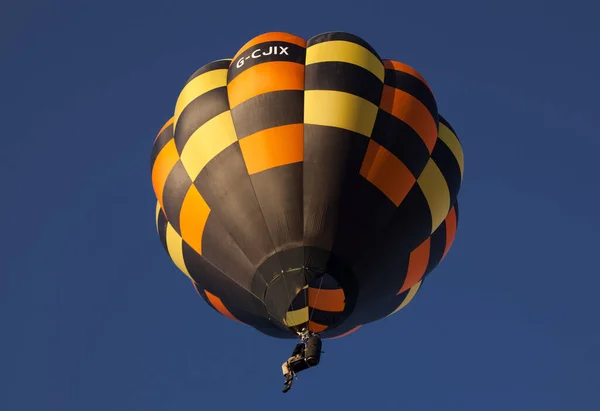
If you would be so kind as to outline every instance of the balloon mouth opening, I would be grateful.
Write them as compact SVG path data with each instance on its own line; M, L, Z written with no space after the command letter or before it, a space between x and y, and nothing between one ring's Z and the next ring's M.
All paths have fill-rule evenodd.
M296 294L287 309L283 322L293 333L298 333L307 330L313 333L321 333L339 324L343 318L347 306L346 301L346 292L340 283L332 276L326 273L323 273L315 278L310 279L306 283Z

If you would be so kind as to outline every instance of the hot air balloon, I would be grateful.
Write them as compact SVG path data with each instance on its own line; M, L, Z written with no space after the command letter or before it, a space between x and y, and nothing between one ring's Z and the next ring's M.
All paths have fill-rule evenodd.
M382 59L365 40L345 32L330 32L305 40L289 33L271 32L257 36L240 48L233 58L210 62L196 71L184 85L175 104L174 113L158 133L151 151L151 177L156 199L156 225L161 242L175 265L187 276L206 303L221 314L276 338L334 338L348 335L364 325L391 315L406 306L421 288L424 280L446 255L454 239L458 221L458 195L463 175L463 152L458 138L449 122L440 115L431 87L415 69L398 61Z

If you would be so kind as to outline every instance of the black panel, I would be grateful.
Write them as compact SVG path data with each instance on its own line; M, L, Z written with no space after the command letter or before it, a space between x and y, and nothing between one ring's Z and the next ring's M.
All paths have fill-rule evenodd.
M300 90L285 90L266 93L251 98L238 105L231 110L233 121L238 139L244 138L259 131L274 127L285 125L303 123L304 107L304 91Z
M150 162L152 168L156 160L156 159L160 152L173 137L173 125L171 124L164 129L156 138L152 146Z
M229 286L225 285L227 288L227 294L220 294L216 289L207 288L211 293L219 297L230 313L238 320L254 328L261 333L278 338L285 338L287 339L296 337L285 326L276 324L270 321L264 310L264 306L253 304L252 312L248 310L248 305L244 305L248 300L244 298L241 300L236 300L240 295L239 290L230 291ZM211 303L205 293L203 284L193 283L194 287L205 302L210 307L216 312L221 315Z
M293 269L282 273L274 270L275 266L273 262L280 259L284 261L294 261L293 256L310 255L321 255L328 252L323 250L319 251L311 247L301 247L280 252L281 256L277 255L272 256L259 268L260 276L270 276L269 285L264 299L270 314L275 318L284 318L286 313L297 294L301 291L306 284L317 281L320 276L326 273L333 277L344 290L346 302L344 313L325 313L332 316L331 320L340 323L347 318L355 307L358 291L358 287L355 276L351 269L337 257L333 255L320 259L324 264L318 267L313 266L302 269Z
M378 106L380 102L383 89L383 84L379 78L369 71L359 66L353 64L342 62L323 62L309 65L305 68L305 90L334 90L349 93L363 98Z
M391 69L386 69L385 74L385 84L408 93L420 101L428 110L434 119L438 119L437 103L429 87L419 79L408 73Z
M331 312L323 311L316 309L310 309L310 320L321 325L328 326L335 326L345 315L341 312Z
M451 125L446 118L445 118L440 114L438 114L438 116L439 122L443 124L451 130L453 134L457 135L455 131L452 127Z
M354 268L360 259L370 259L373 252L373 248L377 248L381 236L381 232L393 216L397 209L393 203L377 187L357 173L346 180L346 187L340 209L340 216L338 230L336 234L333 249L335 254L349 263Z
M205 226L202 241L202 255L212 264L224 272L236 282L248 290L251 290L252 284L252 278L255 272L255 266L248 259L244 253L233 239L227 232L213 212L209 216ZM266 289L266 283L263 283L264 289Z
M269 255L275 251L270 234L266 225L259 205L238 143L237 142L224 150L211 160L200 173L194 183L213 213L252 263L256 268Z
M190 275L197 284L203 289L205 289L219 298L231 313L245 311L258 317L267 318L266 309L264 305L257 296L254 296L248 291L234 281L203 257L198 254L184 242L183 245L183 255L186 266Z
M193 133L200 127L208 121L229 109L229 105L226 87L220 87L209 91L197 97L187 105L181 113L178 119L175 134L175 141L178 153L181 153L185 145Z
M423 277L424 278L435 269L440 262L443 256L444 251L446 246L447 236L446 227L447 223L444 221L433 233L430 238L430 252L428 264L426 271Z
M222 59L224 60L219 60L211 62L203 66L191 75L187 81L186 85L195 78L199 76L208 72L217 70L222 69L228 69L232 59Z
M159 215L157 221L158 234L159 236L160 241L164 248L167 252L168 254L168 250L166 238L166 232L168 223L163 211L160 208L159 213Z
M269 169L251 176L252 183L266 223L269 229L273 243L278 250L285 248L302 246L303 240L303 189L302 184L303 163L294 163ZM303 262L303 256L299 263Z
M430 157L428 149L421 137L409 126L404 122L383 110L379 109L373 131L371 135L372 140L379 144L393 154L408 168L415 178L419 176L425 167Z
M386 226L386 230L382 233L384 238L386 238L381 240L393 244L395 252L404 254L412 251L429 237L432 228L431 223L431 213L426 199L418 184L415 184L404 200L397 209L392 218Z
M339 222L341 209L347 205L342 202L342 193L346 186L345 182L348 176L359 173L368 144L368 138L357 133L339 128L305 124L304 173L304 245L313 245L326 250L331 250ZM313 258L319 259L318 255Z
M306 280L304 275L304 271L301 266L300 268L286 271L277 275L269 284L264 299L268 311L271 316L276 319L284 319L289 308L296 295L306 284Z
M192 182L187 172L183 166L180 160L178 160L167 177L163 193L163 203L164 211L169 221L177 233L180 233L180 228L179 221L181 208L184 199L192 183Z
M373 54L381 61L381 59L379 55L376 51L371 45L361 38L353 34L345 32L329 32L312 37L307 43L307 47L321 43L329 41L346 41L354 43L359 45L370 51Z
M239 55L231 65L229 70L227 79L229 83L241 73L249 68L262 63L277 61L293 62L301 64L305 63L306 48L300 46L282 41L274 41L272 42L266 42L258 44L246 50Z

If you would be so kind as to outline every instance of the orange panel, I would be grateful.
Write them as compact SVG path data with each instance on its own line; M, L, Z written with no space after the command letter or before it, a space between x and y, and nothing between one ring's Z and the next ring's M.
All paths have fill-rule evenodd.
M240 322L238 319L233 316L225 306L221 300L221 299L212 294L206 290L204 290L205 293L210 302L217 311L223 315L232 319L236 321Z
M292 124L283 126L275 127L258 132L247 137L239 141L240 146L249 174L254 174L275 167L303 161L304 150L303 131L303 124Z
M163 126L156 136L154 141L156 141L156 140L161 133L174 122L174 117L171 117Z
M253 97L262 94L274 91L287 90L304 90L304 65L293 62L275 61L258 64L247 69L234 78L227 86L230 107L232 108Z
M409 74L417 78L423 82L431 91L431 88L422 75L416 71L413 67L397 61L389 60L384 60L384 67L387 69L391 69Z
M185 196L180 212L180 229L183 240L193 249L199 254L202 254L202 239L203 233L210 211L211 210L194 185L192 185Z
M457 220L456 211L453 206L446 218L446 243L445 248L442 259L445 257L453 242L456 234L457 228Z
M399 159L386 149L370 139L366 155L360 170L360 174L373 184L380 190L397 206L401 203L415 183L417 181L409 170Z
M409 264L405 280L403 285L396 295L398 295L409 289L421 280L428 266L430 254L430 236L414 250L410 254Z
M358 329L362 327L362 326L359 325L348 331L347 332L335 337L331 337L330 339L336 339L344 337L349 335L353 333L358 330Z
M342 312L345 307L345 295L343 289L336 289L332 290L328 289L308 288L308 304L310 308L331 312Z
M164 210L163 199L163 194L164 186L169 175L174 166L180 158L175 143L174 139L171 139L163 148L158 155L154 163L152 170L152 183L157 199L159 202L162 209Z
M381 108L407 124L420 136L428 148L429 152L431 153L438 137L438 132L436 122L427 108L423 103L410 94L403 91L386 85L384 88L380 105Z
M366 153L361 166L361 172L360 170L361 175L366 176L368 172L372 167L374 163L380 145L372 140L369 140L369 142Z
M329 327L312 321L309 321L308 326L309 331L317 333L325 331L325 330Z
M232 65L238 56L248 49L259 44L267 42L285 42L297 45L301 47L306 47L306 41L300 37L294 35L289 33L283 32L270 32L258 36L254 38L245 44L232 59Z

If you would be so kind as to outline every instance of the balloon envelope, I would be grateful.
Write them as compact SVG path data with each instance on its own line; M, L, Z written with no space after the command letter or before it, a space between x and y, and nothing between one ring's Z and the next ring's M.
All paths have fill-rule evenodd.
M305 40L288 33L267 33L250 40L232 58L210 62L195 72L181 90L173 114L156 137L151 154L152 182L157 199L156 222L160 239L172 260L192 281L201 297L218 312L277 338L295 338L297 332L305 328L326 338L345 336L363 325L394 313L408 304L421 287L424 279L444 258L454 239L458 221L457 199L463 175L463 148L449 123L438 112L437 103L427 82L416 70L400 62L382 59L366 41L349 33L331 32Z

